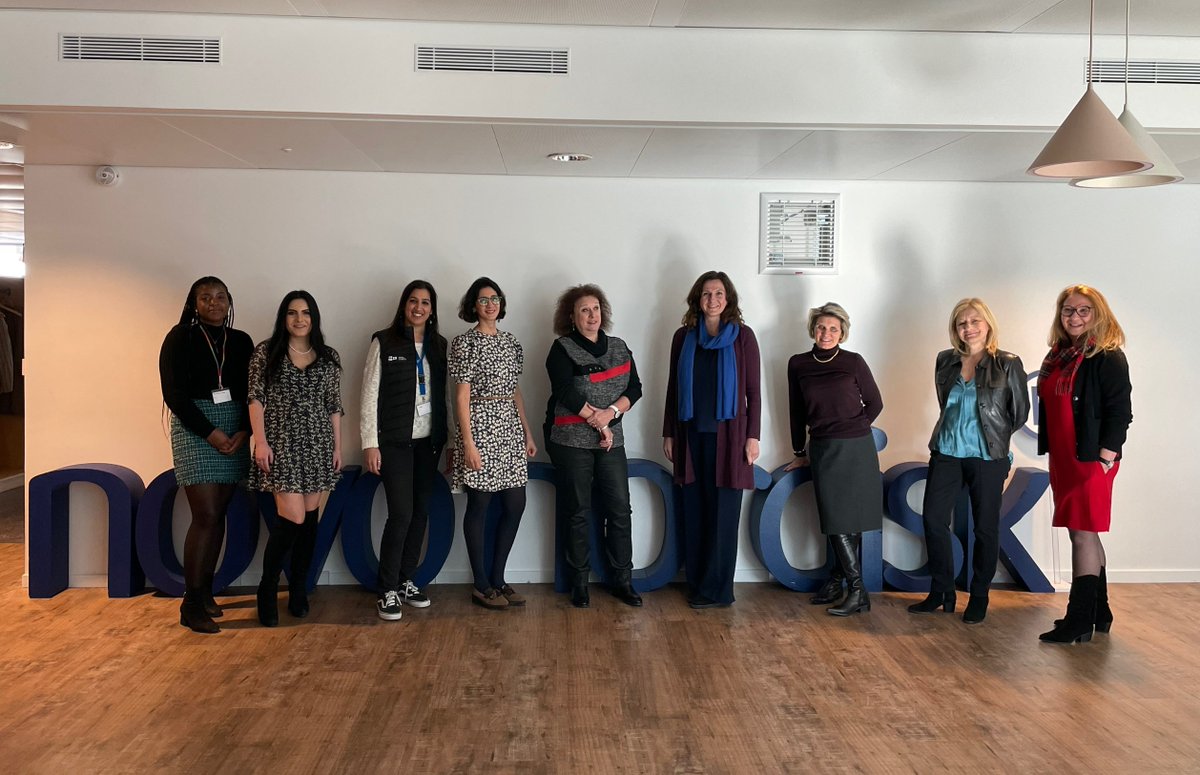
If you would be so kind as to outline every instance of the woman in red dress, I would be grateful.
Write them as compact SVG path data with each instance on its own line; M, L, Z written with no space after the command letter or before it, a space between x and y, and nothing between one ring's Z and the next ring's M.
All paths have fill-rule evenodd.
M1072 583L1066 617L1056 621L1054 629L1039 636L1043 642L1070 644L1089 641L1094 631L1108 633L1113 619L1108 603L1105 552L1099 536L1110 528L1113 482L1120 469L1121 452L1132 417L1129 369L1122 349L1126 337L1101 292L1088 286L1076 285L1064 289L1057 298L1057 314L1048 340L1051 348L1042 365L1038 383L1040 402L1039 431L1039 454L1049 453L1049 473L1054 502L1053 526L1068 528L1072 546Z

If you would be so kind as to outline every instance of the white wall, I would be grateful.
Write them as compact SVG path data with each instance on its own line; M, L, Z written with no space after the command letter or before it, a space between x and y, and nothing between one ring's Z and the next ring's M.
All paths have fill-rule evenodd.
M550 343L549 316L556 294L568 284L595 280L612 297L615 328L635 351L647 396L625 421L629 454L661 461L660 427L669 338L683 311L683 295L698 272L717 267L732 274L765 353L763 466L771 469L788 459L785 358L811 345L802 328L808 307L836 299L853 315L850 348L863 353L881 385L886 407L877 424L891 437L882 466L922 459L936 409L931 383L933 355L946 345L946 315L957 298L977 294L990 302L1002 325L1002 346L1020 354L1031 371L1039 366L1057 290L1072 282L1090 282L1107 293L1129 337L1135 417L1115 497L1114 530L1106 543L1113 580L1200 580L1196 498L1188 489L1199 421L1192 407L1200 373L1193 351L1193 298L1200 189L1190 186L1122 192L1089 191L1034 184L838 183L565 179L301 172L127 169L119 188L94 185L87 167L30 167L28 173L27 312L28 470L31 475L73 463L110 462L128 465L148 480L171 466L155 366L158 348L193 278L213 273L227 281L236 300L238 325L258 340L267 336L278 298L295 286L311 289L322 306L327 336L348 365L343 386L349 450L357 446L359 372L370 333L390 321L402 285L418 275L431 280L441 292L445 334L466 329L452 314L458 296L476 275L487 273L503 285L511 304L506 326L525 344L528 370L522 384L536 424L548 393L542 362ZM841 191L843 272L837 277L761 277L756 274L758 194L762 191ZM536 484L511 566L514 580L551 577L549 488ZM105 564L101 508L83 492L73 524L72 584L97 583ZM1045 498L1020 531L1037 562L1049 571L1058 561ZM884 554L907 568L920 564L919 544L897 530L887 530ZM648 560L657 520L638 489L637 562ZM795 562L816 561L809 511L789 540ZM465 581L467 562L456 530L455 548L440 581ZM743 539L738 577L763 577ZM1017 464L1043 466L1026 438L1018 437ZM338 551L333 552L328 580L347 581Z

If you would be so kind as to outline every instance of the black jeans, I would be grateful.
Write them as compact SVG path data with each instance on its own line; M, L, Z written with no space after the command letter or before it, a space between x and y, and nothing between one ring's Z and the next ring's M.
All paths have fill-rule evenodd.
M380 446L381 464L380 476L385 490L388 512L381 542L377 585L380 591L396 590L403 581L411 580L418 566L428 522L428 505L438 457L429 438L414 440L410 446Z
M978 458L956 458L933 452L930 460L922 511L931 578L930 593L951 593L955 587L950 527L956 502L964 486L968 488L973 514L975 541L973 555L973 575L970 587L970 594L986 596L996 570L999 548L999 517L1004 484L1011 465L1007 458L989 461Z
M611 574L609 580L611 585L624 585L630 583L632 567L631 516L627 458L623 446L611 450L574 448L547 441L547 448L555 469L557 511L565 532L564 558L573 585L586 584L590 573L590 519L594 492L596 504L595 512L604 528L606 558Z
M687 438L691 455L695 480L683 486L684 510L684 564L690 597L698 597L722 604L734 603L733 583L737 560L740 519L743 491L737 488L717 487L716 480L717 433L697 433L689 430ZM685 454L682 449L675 454Z

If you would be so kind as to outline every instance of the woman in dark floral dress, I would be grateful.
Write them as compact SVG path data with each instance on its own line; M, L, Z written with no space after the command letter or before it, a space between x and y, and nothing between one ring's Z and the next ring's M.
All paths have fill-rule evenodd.
M523 350L514 335L497 329L497 322L506 315L507 304L499 285L483 276L472 284L460 302L459 317L476 326L453 339L449 359L449 377L454 386L454 399L459 429L453 457L453 478L455 486L465 488L468 495L463 528L474 579L473 602L492 610L525 604L525 599L504 581L505 567L526 503L529 458L536 454L536 446L527 422L519 381L523 368ZM485 516L493 496L499 497L503 513L497 525L490 569L484 561Z
M277 589L284 556L291 550L288 609L298 619L308 615L308 576L315 548L319 506L322 494L332 489L339 479L342 462L340 420L343 413L340 397L340 360L336 351L325 344L320 325L320 311L314 298L306 290L288 292L280 304L272 337L256 346L250 363L249 410L254 442L254 466L249 480L253 489L273 493L279 519L264 551L262 579L257 594L258 616L264 627L278 625Z

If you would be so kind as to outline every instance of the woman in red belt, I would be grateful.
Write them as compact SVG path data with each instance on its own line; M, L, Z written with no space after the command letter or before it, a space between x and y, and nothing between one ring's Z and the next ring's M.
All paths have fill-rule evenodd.
M1110 530L1112 487L1120 468L1121 452L1132 417L1128 363L1121 348L1126 338L1103 295L1092 287L1074 284L1059 293L1049 341L1051 348L1043 363L1038 383L1040 401L1039 432L1039 454L1049 453L1049 470L1054 502L1053 525L1068 528L1071 541L1073 578L1066 617L1056 621L1054 629L1039 636L1043 642L1070 644L1089 641L1094 631L1109 632L1113 618L1108 603L1105 567L1106 561L1100 533Z

